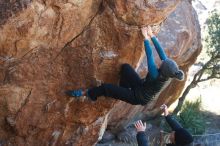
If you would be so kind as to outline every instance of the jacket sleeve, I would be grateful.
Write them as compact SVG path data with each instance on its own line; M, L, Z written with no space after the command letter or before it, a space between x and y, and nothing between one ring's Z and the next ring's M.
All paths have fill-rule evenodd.
M138 144L138 146L148 146L148 143L145 133L141 131L142 132L138 132L136 136Z
M172 129L174 131L178 129L182 128L182 127L179 122L178 123L176 119L175 119L170 115L169 115L165 117L166 120L169 125Z
M156 64L155 61L152 49L150 43L150 41L148 40L144 40L145 51L147 58L148 69L150 76L154 79L156 79L159 75L158 69Z
M159 42L155 36L151 38L152 41L158 53L158 55L159 55L161 60L166 60L167 58L166 54L164 50Z

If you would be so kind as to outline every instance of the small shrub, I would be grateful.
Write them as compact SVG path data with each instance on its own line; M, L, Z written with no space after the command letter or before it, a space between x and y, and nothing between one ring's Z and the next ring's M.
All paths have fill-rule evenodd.
M187 101L185 102L180 113L177 117L178 121L180 122L182 126L188 130L193 134L203 134L205 131L205 120L203 115L200 109L201 109L201 98L200 98L195 101L196 102L191 102Z

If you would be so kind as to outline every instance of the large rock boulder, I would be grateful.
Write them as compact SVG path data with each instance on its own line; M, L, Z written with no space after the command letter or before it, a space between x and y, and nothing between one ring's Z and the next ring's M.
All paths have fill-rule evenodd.
M144 56L143 45L143 39L139 27L143 25L154 24L159 28L159 24L172 12L180 1L176 0L152 1L139 0L131 1L79 0L70 0L66 1L52 0L22 0L10 1L2 0L0 4L0 75L0 144L15 145L21 146L26 145L72 145L76 146L93 145L101 138L107 125L110 111L123 107L123 112L111 112L111 117L116 117L114 121L116 127L120 128L128 122L134 115L122 120L117 119L117 115L125 116L124 111L135 109L143 111L149 109L153 110L161 103L166 101L173 102L182 90L184 83L175 82L165 91L161 94L166 94L168 98L159 97L158 103L154 102L149 107L131 106L121 102L107 98L100 98L97 102L93 103L89 101L78 101L64 95L64 91L68 89L87 88L96 85L96 82L102 81L116 84L119 78L118 74L122 63L128 63L137 68L142 64L142 56ZM169 56L177 60L181 67L186 71L198 54L200 48L192 38L197 36L200 32L195 32L194 25L190 30L188 24L186 31L177 40L173 39L173 45L179 43L174 50L165 49ZM171 29L168 24L162 31L172 30L168 38L182 33L175 32L176 28ZM191 14L191 10L188 14L185 9L183 11L191 18L186 23L194 23L195 21ZM186 8L191 8L191 5L185 2ZM193 41L195 46L191 48ZM170 48L167 44L162 44ZM158 57L156 62L159 63Z
M163 24L159 33L158 34L158 38L160 41L162 46L164 46L165 50L169 57L173 58L186 74L189 68L195 61L202 48L199 22L197 18L197 15L190 2L186 1L182 1L178 6L174 12L169 16ZM169 86L163 90L157 99L152 102L146 106L133 106L123 102L118 102L112 110L109 117L109 128L115 131L119 131L125 128L133 122L138 119L155 116L160 111L159 107L164 103L169 105L175 101L181 93L183 89L186 79L187 81L187 75L184 81L180 82L175 80L173 80ZM147 61L145 56L137 69L140 73L140 75L146 75L147 65ZM156 63L160 66L161 62L158 55L155 50Z

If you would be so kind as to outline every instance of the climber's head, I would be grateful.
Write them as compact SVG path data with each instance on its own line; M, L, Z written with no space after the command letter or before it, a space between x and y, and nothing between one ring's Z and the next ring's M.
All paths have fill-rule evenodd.
M178 145L185 145L189 144L193 142L193 138L191 134L186 130L182 128L179 128L181 129L177 129L175 132L175 138L174 136L175 141L175 144Z
M162 76L166 77L175 78L179 80L183 80L184 78L184 72L181 70L180 70L178 66L174 60L167 58L169 59L164 60L161 65L160 67L160 71L162 75Z

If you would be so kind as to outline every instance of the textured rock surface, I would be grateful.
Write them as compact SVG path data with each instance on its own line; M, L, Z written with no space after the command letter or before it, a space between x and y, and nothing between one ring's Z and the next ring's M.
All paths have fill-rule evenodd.
M154 24L158 24L164 20L175 8L179 1L175 0L142 1L140 0L123 2L125 1L77 0L60 1L56 0L33 0L7 1L5 0L0 2L0 78L0 142L19 146L28 145L72 145L76 146L93 145L100 139L107 125L110 109L119 110L120 105L126 111L138 109L136 111L144 110L137 106L130 106L118 101L101 98L95 103L87 101L76 101L65 96L63 92L67 89L84 88L94 86L98 80L113 83L118 83L118 74L121 64L126 62L137 68L141 62L141 56L143 56L143 40L138 27L141 25ZM198 36L193 27L187 30L186 37L180 37L179 40L173 40L174 44L178 44L174 50L165 49L169 55L177 60L185 71L196 57L199 47L195 43L195 48L191 49L193 38ZM117 128L122 126L137 114L130 115L124 119L116 119L120 115L125 118L124 112L119 113L115 112L111 112L111 119ZM182 89L171 88L162 94L169 94L169 102L173 101ZM175 83L171 86L182 87L184 83ZM159 98L159 103L163 102L165 98ZM185 23L193 23L194 19L189 20ZM170 31L170 34L183 34ZM161 30L166 32L167 27ZM170 92L176 90L175 94ZM190 4L185 7L190 8ZM191 25L186 25L188 29Z
M176 7L180 0L168 0L170 1L164 0L166 1L160 0L144 0L146 1L140 0L109 0L108 2L110 7L113 11L117 18L118 18L122 21L130 25L137 25L141 26L142 25L157 24L164 20L171 11Z

